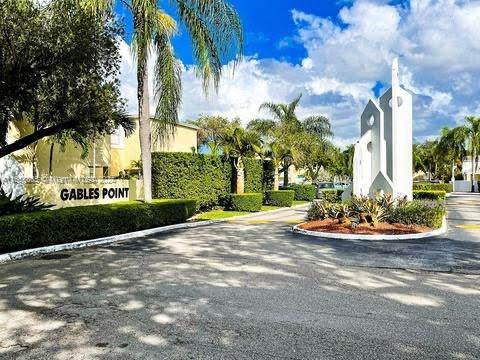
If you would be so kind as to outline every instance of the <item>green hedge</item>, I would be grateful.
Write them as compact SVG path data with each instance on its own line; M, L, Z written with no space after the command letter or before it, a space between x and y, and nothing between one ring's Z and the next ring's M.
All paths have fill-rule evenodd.
M273 189L274 185L275 171L273 163L271 160L264 160L263 163L263 182L262 180L263 191Z
M341 202L342 200L342 195L344 190L336 189L324 189L319 192L319 199L320 199L327 202L334 202L332 203Z
M196 200L158 200L148 204L137 202L133 202L105 205L85 206L42 211L32 213L11 215L0 217L0 253L63 243L67 243L109 236L183 222L194 214L196 207Z
M287 190L294 190L295 194L294 200L301 201L313 201L316 197L317 193L317 189L315 185L308 184L305 184L301 185L293 185L288 187Z
M188 153L161 153L152 153L152 189L154 198L185 198L197 200L198 207L202 210L207 210L219 205L225 206L234 187L235 175L231 161L209 155ZM264 166L261 159L244 158L245 172L245 191L249 193L263 192L264 182L269 181L264 174Z
M269 205L283 207L291 207L293 204L295 194L295 190L283 190L275 191L271 190L265 192L265 203Z
M453 191L453 185L449 183L414 183L413 186L413 190L429 190L444 191L447 193L449 193Z
M263 191L263 164L262 160L258 159L248 158L243 158L243 162L245 167L245 193L259 193Z
M406 205L405 207L396 207L392 212L388 219L389 222L394 223L400 223L408 225L421 225L429 227L433 229L437 229L441 227L443 219L445 215L445 207L443 204L436 202L429 203L429 202L414 200Z
M445 200L446 195L446 191L436 190L414 190L413 193L413 198L417 200Z
M229 210L236 211L255 212L261 210L263 199L262 193L246 193L242 194L230 194L230 202L228 206Z
M193 199L197 200L197 206L203 210L211 208L215 206L224 204L231 190L231 177L232 169L230 163L226 162L221 159L206 155L187 153L152 153L152 189L154 198L164 198Z

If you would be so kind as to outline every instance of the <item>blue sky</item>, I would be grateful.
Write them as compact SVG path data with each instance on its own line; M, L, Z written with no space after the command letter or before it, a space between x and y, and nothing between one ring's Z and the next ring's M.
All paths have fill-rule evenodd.
M267 115L259 112L258 107L263 101L288 102L301 92L303 97L299 111L300 116L323 114L331 118L338 145L344 145L355 141L359 132L359 117L369 98L376 97L390 85L390 66L394 57L399 57L401 81L414 95L414 137L418 140L434 137L443 126L453 126L461 122L464 116L470 114L480 115L480 0L289 0L230 0L241 16L246 41L245 58L232 77L230 64L225 64L224 75L217 95L212 91L208 97L204 97L200 81L195 77L189 36L183 28L174 40L175 51L184 65L183 83L184 87L181 121L203 114L217 114L229 117L240 117L245 123L253 118ZM122 81L122 92L128 101L130 111L136 112L134 66L127 46L131 39L131 19L126 17L127 32L123 46ZM163 1L166 10L174 15L167 1ZM119 16L125 16L118 6Z

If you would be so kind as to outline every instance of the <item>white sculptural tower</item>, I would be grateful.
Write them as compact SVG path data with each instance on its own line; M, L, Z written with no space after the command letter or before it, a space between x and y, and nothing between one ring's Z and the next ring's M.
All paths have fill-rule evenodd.
M392 87L381 96L378 102L370 100L361 116L361 137L355 146L353 170L353 184L344 192L344 198L350 197L352 193L356 196L371 196L378 192L390 193L395 197L406 197L408 201L412 199L412 188L413 184L412 173L412 95L400 86L399 79L398 60L394 59L392 66Z

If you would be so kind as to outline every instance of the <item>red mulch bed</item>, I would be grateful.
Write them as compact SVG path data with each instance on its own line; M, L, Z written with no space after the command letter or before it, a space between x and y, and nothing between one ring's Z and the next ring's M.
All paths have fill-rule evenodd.
M338 220L330 219L319 221L310 221L299 226L302 229L311 231L315 231L333 233L352 234L375 235L389 235L412 234L422 233L432 231L429 227L424 226L384 223L380 223L373 227L368 224L361 224L354 228L349 225L338 223Z

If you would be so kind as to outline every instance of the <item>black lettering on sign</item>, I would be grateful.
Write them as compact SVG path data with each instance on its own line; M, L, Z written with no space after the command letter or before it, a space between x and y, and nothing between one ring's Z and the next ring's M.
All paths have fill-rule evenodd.
M107 198L111 199L128 198L129 196L129 188L103 188L101 192L99 188L80 188L76 189L62 189L60 192L60 197L62 201L75 200L96 200L100 198L100 195L103 199Z

